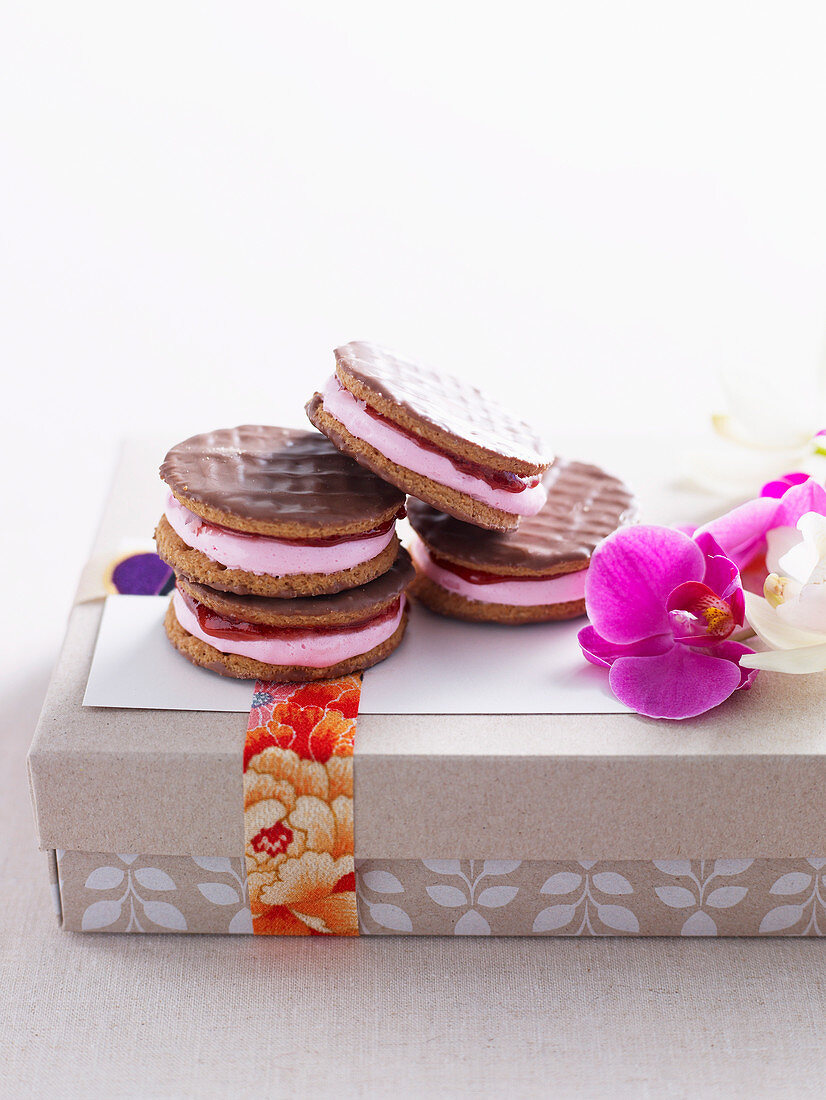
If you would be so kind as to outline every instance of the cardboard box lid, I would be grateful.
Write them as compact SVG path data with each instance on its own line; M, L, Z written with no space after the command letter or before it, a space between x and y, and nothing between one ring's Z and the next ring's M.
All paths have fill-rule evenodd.
M786 677L763 675L751 691L699 719L673 724L627 715L360 716L354 757L356 858L651 858L740 856L788 858L822 853L826 836L826 803L821 794L826 776L826 676ZM85 708L81 704L102 610L100 601L75 606L30 752L29 771L41 847L94 851L233 855L243 851L241 760L246 724L245 715ZM122 537L152 531L163 501L156 471L164 443L126 446L92 557L92 571L115 555ZM697 502L669 494L647 516L667 520L696 513ZM634 482L634 452L618 453L613 442L611 467ZM567 452L601 460L591 449L571 447Z

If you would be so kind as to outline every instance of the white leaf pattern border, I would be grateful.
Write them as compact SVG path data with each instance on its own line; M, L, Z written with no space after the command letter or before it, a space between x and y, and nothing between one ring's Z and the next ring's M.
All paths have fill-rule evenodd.
M700 936L777 934L819 936L826 932L826 877L821 877L826 860L757 860L746 858L719 858L708 860L611 861L375 860L357 861L357 883L361 890L359 914L362 934L381 934L393 931L430 935L655 935Z
M464 909L454 924L453 935L491 935L491 927L487 918L479 909L500 909L513 901L519 890L519 886L507 885L487 885L480 889L482 879L509 875L521 866L521 861L471 860L466 862L467 872L463 871L461 861L422 861L423 865L434 873L460 879L461 886L439 882L426 886L426 893L437 906Z
M655 887L655 893L662 904L670 908L695 910L686 918L681 930L681 936L717 936L718 927L714 917L707 909L727 909L737 905L747 896L748 887L729 884L712 885L715 880L736 876L744 873L755 862L750 859L718 859L713 861L700 860L696 872L689 860L663 861L652 861L654 866L664 874L687 881L688 885L668 884Z
M802 935L823 936L826 931L826 902L823 897L826 892L826 877L823 873L826 868L826 859L809 858L807 862L813 872L789 872L780 876L771 887L771 894L777 896L791 896L805 894L802 900L777 906L766 913L761 922L759 932L765 934L785 932L803 920L810 910Z
M580 872L564 871L556 872L549 876L540 889L540 894L571 899L543 908L535 917L531 931L536 934L553 932L578 936L589 935L638 934L640 930L639 921L635 913L628 906L602 900L600 896L613 897L634 894L634 888L625 876L616 871L592 871L598 861L579 861Z
M105 931L111 929L127 914L128 922L118 931L135 932L189 932L187 919L180 907L169 900L152 896L159 893L181 896L181 890L169 871L143 861L154 857L141 857L135 854L119 854L105 859L117 859L122 866L106 863L93 869L86 878L83 889L93 893L108 893L118 890L117 896L100 898L90 902L84 909L81 920L81 931ZM226 931L233 934L251 934L253 930L245 879L233 866L233 861L225 857L191 857L191 864L209 874L231 876L232 883L216 880L197 883L197 889L204 900L214 906L241 906L227 923Z
M826 936L826 858L773 861L745 859L572 862L501 860L457 860L361 861L357 868L356 885L362 934L543 935L588 936L665 934L689 936L744 935ZM70 926L87 931L173 932L206 931L250 934L253 930L242 861L219 857L163 857L74 853L78 859L71 880L75 918ZM66 888L64 873L73 854L58 852L57 871L62 891Z
M114 866L101 866L91 872L86 881L86 889L97 891L107 891L126 883L126 889L119 897L94 901L84 912L81 926L83 931L100 931L112 926L121 918L124 908L128 904L129 920L125 931L143 932L148 930L142 926L138 908L146 921L164 930L185 931L187 927L186 921L179 909L170 902L160 901L145 897L141 890L159 891L176 890L176 883L167 873L156 867L151 866L132 869L132 865L138 857L134 854L124 854L117 857L125 865L125 870Z

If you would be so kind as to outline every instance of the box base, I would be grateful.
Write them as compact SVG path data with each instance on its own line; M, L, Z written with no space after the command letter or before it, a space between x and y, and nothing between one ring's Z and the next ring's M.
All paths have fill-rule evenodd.
M826 936L826 858L795 859L637 860L356 860L356 887L360 935L642 936ZM224 857L156 856L60 851L47 853L56 872L54 897L63 929L71 931L209 933L253 933L243 859Z

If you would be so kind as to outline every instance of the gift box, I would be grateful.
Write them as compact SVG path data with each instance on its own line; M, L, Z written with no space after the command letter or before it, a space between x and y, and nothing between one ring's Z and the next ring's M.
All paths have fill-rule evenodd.
M344 680L304 686L227 681L190 665L169 647L161 628L165 576L143 544L163 506L156 469L164 444L145 441L126 446L89 565L85 571L28 760L40 848L47 852L56 910L64 930L283 934L572 935L821 935L826 929L826 749L823 676L761 675L754 686L698 719L669 724L628 713L609 696L602 671L584 665L575 642L577 622L512 628L454 623L416 608L404 644L384 665ZM659 521L704 520L711 503L647 482L650 454L611 447L611 468L640 490L645 518ZM602 459L580 445L578 457Z

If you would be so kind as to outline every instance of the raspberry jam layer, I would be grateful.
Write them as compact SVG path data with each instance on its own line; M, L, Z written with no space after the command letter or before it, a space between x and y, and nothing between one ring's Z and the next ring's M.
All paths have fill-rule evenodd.
M491 470L456 456L449 456L429 442L397 425L352 395L333 374L322 391L323 408L332 416L336 418L350 434L372 446L391 462L507 513L528 516L538 513L545 502L547 494L538 476L526 478Z
M588 569L551 576L514 577L467 569L432 554L417 536L408 548L418 571L443 588L470 600L515 606L549 606L583 600Z
M369 533L346 536L335 536L329 539L289 540L237 531L207 522L185 507L170 492L166 503L165 516L173 529L186 545L201 552L211 560L227 568L259 575L278 577L300 574L331 574L368 562L382 552L392 540L395 530L395 518Z
M241 655L267 664L295 667L319 668L330 667L350 658L365 654L391 637L401 623L407 599L403 594L391 607L363 622L346 626L284 627L253 623L217 614L177 587L173 593L173 605L178 622L189 633L223 653Z
M458 455L446 456L444 451L435 443L417 434L408 428L393 421L369 405L365 403L364 410L372 419L402 435L422 449L444 457L448 457L453 466L459 471L473 478L483 481L493 489L514 493L520 493L539 484L541 480L540 474L524 477L507 471L493 469Z

